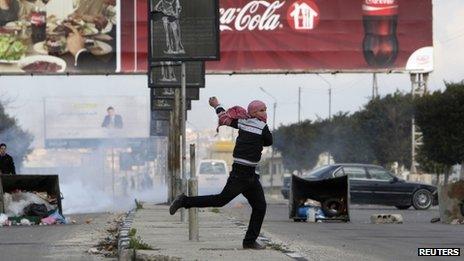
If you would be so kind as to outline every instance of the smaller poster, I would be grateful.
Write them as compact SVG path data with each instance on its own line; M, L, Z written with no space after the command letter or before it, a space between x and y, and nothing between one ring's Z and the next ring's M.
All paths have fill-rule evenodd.
M152 97L156 98L165 99L174 99L174 88L153 88L152 87L151 92ZM188 100L199 100L200 96L200 92L199 88L187 88L186 91L186 96Z
M157 61L196 61L219 60L219 0L150 0L150 8L151 12L150 19L150 41L151 59Z
M181 86L181 62L165 61L167 62L153 62L149 72L149 84L148 84L150 88L161 88L165 87L180 88ZM205 87L205 67L204 62L186 62L186 87Z

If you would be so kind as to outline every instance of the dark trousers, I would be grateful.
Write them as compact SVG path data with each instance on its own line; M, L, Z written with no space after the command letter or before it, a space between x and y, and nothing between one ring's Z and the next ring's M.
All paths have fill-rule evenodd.
M222 207L228 203L241 193L247 199L252 208L252 212L247 232L244 239L244 243L251 243L255 241L259 235L265 214L266 210L266 203L263 190L259 179L259 175L255 174L255 168L236 164L234 163L229 177L225 186L220 194L203 196L190 197L186 197L182 205L187 208L194 207L200 208L205 207Z

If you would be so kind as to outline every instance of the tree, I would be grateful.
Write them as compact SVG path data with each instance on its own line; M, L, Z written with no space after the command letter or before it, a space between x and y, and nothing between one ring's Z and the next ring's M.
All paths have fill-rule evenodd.
M455 164L464 164L464 158L464 82L456 83L445 83L447 89L443 92L437 91L419 98L415 102L415 118L423 136L423 144L420 151L424 155L423 157L436 163L451 166Z
M320 152L316 146L315 141L317 138L317 131L314 124L308 120L298 124L292 124L288 126L280 126L274 133L274 143L273 147L282 153L284 167L290 170L296 170L300 172L305 169L311 169L317 161Z
M385 166L389 163L397 161L401 164L409 166L411 163L411 121L414 110L410 94L405 95L397 91L393 94L389 94L383 98L377 98L369 102L365 107L365 109L354 114L358 125L362 132L370 149L378 163Z
M332 121L325 120L326 124L323 128L321 141L322 141L326 144L324 149L329 151L336 162L346 162L367 163L371 163L375 161L375 156L363 135L358 122L356 118L346 113L339 112L333 116Z
M28 132L23 130L17 123L16 119L9 116L5 111L3 104L0 103L0 143L7 143L8 153L13 157L17 172L21 167L23 161L29 152L30 152L29 147L32 142L33 138L32 134Z

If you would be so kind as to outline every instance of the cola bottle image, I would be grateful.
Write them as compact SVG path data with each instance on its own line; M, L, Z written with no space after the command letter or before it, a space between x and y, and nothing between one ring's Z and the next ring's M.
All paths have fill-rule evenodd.
M365 34L363 41L363 52L366 62L373 67L386 67L390 66L395 62L398 52L399 47L396 33L397 29L398 5L398 0L363 0L364 4L362 5L363 17L363 25Z
M36 7L31 13L31 19L30 17L32 33L31 35L32 41L34 43L45 41L46 37L46 13L45 9L38 7Z

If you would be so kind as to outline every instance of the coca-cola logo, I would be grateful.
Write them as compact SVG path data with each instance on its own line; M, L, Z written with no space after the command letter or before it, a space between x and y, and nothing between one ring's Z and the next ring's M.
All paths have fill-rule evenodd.
M285 1L276 1L272 2L262 1L251 1L241 8L220 8L220 31L230 31L234 30L238 31L249 30L247 31L260 30L273 30L282 26L280 22L280 16L277 12L285 3Z
M310 0L299 0L290 5L287 11L287 21L290 27L295 30L302 31L314 30L319 23L320 17L320 12L318 7L314 1Z

